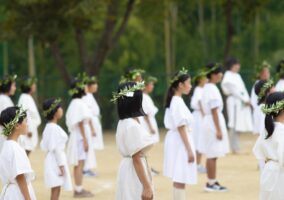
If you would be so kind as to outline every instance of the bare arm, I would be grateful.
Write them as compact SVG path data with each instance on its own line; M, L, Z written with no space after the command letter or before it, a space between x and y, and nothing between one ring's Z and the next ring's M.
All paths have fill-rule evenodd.
M21 192L23 195L25 199L26 200L31 200L31 199L28 188L27 183L25 177L25 175L23 174L21 174L17 176L16 179L16 180Z
M203 117L205 115L204 112L201 102L202 101L198 101L198 105L201 113Z
M182 127L178 127L178 130L182 139L183 142L188 153L189 159L188 157L188 162L194 162L194 158L192 149L190 143L189 143L186 131L186 127L184 126L180 126Z
M84 149L86 153L88 150L88 145L86 136L84 126L84 122L83 121L79 123L80 132L82 136L84 144Z
M144 117L144 118L152 134L156 133L155 132L155 131L151 123L148 115L147 115L145 116Z
M222 134L219 122L218 112L218 108L213 108L212 110L211 108L212 117L213 115L213 120L216 130L216 135L217 139L222 140Z

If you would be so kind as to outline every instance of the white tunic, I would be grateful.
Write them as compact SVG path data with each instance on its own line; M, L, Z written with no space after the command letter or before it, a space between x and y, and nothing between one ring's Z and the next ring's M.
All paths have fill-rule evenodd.
M178 127L185 126L189 143L194 154L195 154L195 148L193 140L192 130L193 124L193 117L190 111L181 97L177 96L173 96L170 105L170 107L166 109L165 113L164 122L165 126L168 130L165 140L164 153L164 161L163 172L164 176L171 178L173 182L176 182L188 184L197 184L197 165L195 160L192 164L188 162L188 154L186 148L178 130Z
M66 123L70 136L67 147L67 159L69 164L74 166L78 165L79 160L85 160L85 167L84 165L85 170L91 169L96 167L96 161L95 154L93 146L92 136L90 127L89 123L91 119L91 115L90 111L84 101L80 98L76 98L71 101L67 109L66 114ZM84 151L83 138L79 126L80 121L84 123L84 127L86 138L88 142L89 147L87 152Z
M275 87L276 92L277 91L281 91L282 93L284 90L284 79L280 79L277 83Z
M245 105L245 103L251 101L244 83L240 75L231 71L227 71L225 74L221 84L222 89L224 93L227 97L227 101L228 123L228 127L237 131L242 132L249 132L253 130L252 119L251 109L250 107Z
M191 107L194 111L193 114L194 120L193 127L193 131L194 143L197 151L200 152L200 147L203 146L203 142L200 137L202 133L202 122L203 118L202 113L200 109L200 105L203 93L203 88L198 86L194 89L194 92L191 101Z
M64 130L58 125L54 123L47 123L42 136L42 140L40 144L42 150L46 152L45 162L44 167L44 176L45 184L48 188L52 188L60 186L63 186L65 190L70 191L72 190L72 183L68 165L65 152L65 145L68 139L68 137ZM60 177L60 171L59 166L64 166L64 175Z
M10 140L6 140L3 145L3 149L0 155L0 176L3 186L4 184L0 198L2 200L25 200L24 196L23 196L17 183L16 178L19 175L24 174L26 179L27 184L30 196L32 200L36 200L35 194L32 186L31 181L34 180L34 173L31 167L30 162L24 150L16 141Z
M159 136L159 132L157 122L155 117L156 113L157 115L158 109L155 105L151 97L147 94L143 93L142 107L145 113L149 118L149 120L155 131L155 133L151 135L154 142L154 143L158 143L160 139ZM151 133L151 131L144 117L140 117L139 119L141 122L142 126L150 133Z
M4 94L0 94L0 115L2 111L7 108L10 107L14 106L14 104L9 96L8 96ZM4 142L6 139L6 137L4 135L0 134L0 153ZM2 127L0 127L0 132L2 132Z
M268 139L264 139L264 137L260 138L257 142L254 148L254 153L257 159L262 160L267 160L261 175L260 184L260 200L279 200L283 199L284 195L283 184L284 186L284 125L281 123L275 123L275 129L272 136Z
M22 93L19 99L18 105L22 106L23 108L27 110L27 118L28 128L29 132L33 135L30 137L29 137L26 135L24 135L20 136L19 140L19 144L26 150L33 151L36 147L38 143L38 128L41 123L41 119L35 102L33 98L30 94L28 94Z
M94 144L94 148L97 150L103 150L104 148L103 134L101 122L100 117L101 119L100 109L96 100L92 94L91 93L87 93L83 98L84 102L86 103L92 114L92 119L93 125L95 129L96 135L97 136L93 138Z
M131 118L120 120L118 123L116 134L116 141L117 147L119 151L123 158L120 164L118 172L117 188L116 193L116 200L141 200L142 193L143 191L143 187L139 179L134 167L132 157L134 155L140 151L142 151L141 159L145 173L148 179L148 180L152 181L151 175L147 161L145 155L153 143L151 136L138 122Z
M203 119L202 128L203 126L201 137L203 141L203 145L200 151L205 154L207 158L213 158L222 157L229 152L229 146L228 135L225 120L222 112L223 110L223 102L222 97L219 90L216 85L211 83L207 83L204 87L203 95L201 100L202 106L204 110L205 115ZM216 136L216 128L213 120L212 109L218 108L218 113L219 125L223 136L222 140L218 140Z

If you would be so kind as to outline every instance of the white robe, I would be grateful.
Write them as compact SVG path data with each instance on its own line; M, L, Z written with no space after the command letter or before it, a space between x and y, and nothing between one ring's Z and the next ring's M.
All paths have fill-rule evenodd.
M257 142L254 148L254 154L258 160L267 160L267 161L261 174L260 185L260 200L279 200L283 199L284 195L283 184L284 186L284 167L283 169L284 163L284 125L281 123L275 123L275 128L272 136L268 139L264 139L264 137L260 138Z
M94 128L96 133L96 137L93 137L94 144L94 148L97 150L103 150L104 148L103 134L101 122L100 117L101 119L100 109L96 100L92 94L91 93L87 93L83 98L84 102L86 103L92 114L92 120Z
M275 90L281 92L283 92L284 90L284 79L280 79L277 83L275 87Z
M42 135L42 139L40 144L41 148L46 154L44 166L44 178L45 184L48 188L52 188L62 186L65 190L70 191L72 190L72 183L69 168L67 162L65 151L65 145L68 139L68 137L64 130L58 125L54 123L47 123ZM60 171L59 166L64 166L64 175L60 177Z
M192 130L193 124L193 117L190 111L181 97L177 96L173 96L169 108L166 108L164 120L164 125L168 131L165 139L164 152L164 161L163 172L164 176L171 178L173 182L176 182L188 184L197 184L197 167L196 160L192 163L188 163L188 154L186 148L178 130L178 127L185 126L188 139L190 145L195 157L195 146L194 146Z
M35 194L32 186L31 181L34 180L34 173L31 167L30 162L24 150L16 141L10 140L6 140L3 145L3 149L0 155L0 176L3 186L4 184L0 198L2 200L25 200L24 196L23 196L19 187L17 184L16 177L19 175L24 174L26 179L27 184L30 196L32 200L36 200Z
M19 144L26 150L33 151L36 147L38 143L38 127L40 126L41 122L41 120L40 115L33 97L29 94L22 93L20 97L18 103L18 105L22 106L23 108L27 110L27 120L29 133L30 131L32 135L31 137L26 136L28 135L23 135L19 137Z
M119 167L118 174L116 194L116 200L141 200L142 193L143 191L143 187L139 179L133 164L132 156L141 151L142 151L141 159L144 170L148 180L152 181L151 174L145 155L152 145L153 143L151 136L138 122L131 118L120 120L118 123L116 134L116 144L118 149L120 153L123 158L121 162Z
M194 121L193 126L193 131L194 143L197 151L200 152L200 147L203 146L203 142L200 137L202 133L202 124L203 118L202 113L200 109L200 105L203 93L203 88L198 86L194 89L194 92L191 101L191 107L194 111L193 112Z
M221 84L222 89L224 93L227 97L227 103L226 101L227 106L228 120L228 127L235 130L239 132L249 132L253 131L251 107L245 105L245 103L250 101L250 98L244 83L240 75L240 74L232 72L233 71L227 71L225 74Z
M9 107L15 106L14 105L14 104L9 96L2 94L0 94L0 115L2 111ZM6 139L6 137L2 134L0 134L0 153L4 142ZM1 126L0 128L0 132L2 132L3 128Z
M225 120L222 112L223 110L223 102L221 94L219 90L216 85L211 83L207 83L204 87L204 89L201 102L203 107L205 116L204 116L202 124L202 129L201 140L203 140L203 145L200 149L201 153L205 154L207 158L216 158L225 156L229 151L229 146L228 135ZM222 135L223 136L222 140L218 140L216 136L216 128L213 120L212 111L213 108L218 108L218 113L219 125L221 129Z
M71 101L67 109L66 114L66 123L70 136L67 147L67 159L69 164L74 166L78 165L79 160L85 160L84 170L88 170L96 167L96 161L95 152L93 146L92 136L91 131L89 124L91 117L91 113L84 101L80 98L76 98ZM84 127L86 138L88 142L89 147L87 152L84 151L83 138L79 126L80 121L84 123Z
M139 119L142 125L149 133L151 133L152 138L154 142L154 143L158 143L160 139L159 136L159 131L157 123L155 116L157 114L158 110L158 109L155 105L151 97L147 94L143 93L142 107L145 113L149 118L149 120L155 131L155 132L156 133L152 134L150 129L144 117L140 117Z

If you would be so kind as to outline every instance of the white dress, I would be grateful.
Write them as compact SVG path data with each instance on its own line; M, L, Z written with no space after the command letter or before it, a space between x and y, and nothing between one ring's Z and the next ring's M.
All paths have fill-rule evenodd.
M19 143L25 150L32 151L35 149L38 143L38 128L41 123L41 119L35 102L33 98L30 94L28 94L22 93L19 99L18 105L22 106L23 108L27 110L27 117L28 129L32 134L33 135L29 138L27 135L23 135L19 137Z
M183 183L188 184L197 184L197 165L195 160L192 164L188 162L188 154L186 148L178 130L178 127L185 126L186 128L187 136L193 152L195 157L195 146L194 146L192 130L193 124L193 117L190 111L181 97L177 96L173 96L170 105L170 107L166 109L165 113L164 122L165 126L168 131L165 139L164 154L164 161L163 172L164 176L171 178L173 182Z
M14 106L14 104L9 96L8 96L4 94L0 94L0 115L2 111L7 108L10 107ZM4 142L6 139L6 137L2 134L0 134L0 153ZM3 130L1 126L0 127L0 132L2 132L2 130Z
M280 79L277 83L275 87L275 90L280 92L281 90L281 92L284 91L284 79Z
M260 185L260 200L282 200L284 196L284 191L283 189L284 181L284 125L281 123L275 123L275 129L272 136L268 139L264 139L264 137L258 140L254 148L254 154L258 160L265 160L267 161L261 174Z
M104 148L103 134L101 122L100 117L101 119L100 109L96 100L92 94L91 93L87 93L83 98L84 102L86 103L92 114L92 119L93 125L95 129L96 133L96 137L93 138L94 144L94 148L97 150L103 150Z
M245 102L249 102L250 98L244 83L241 77L238 73L230 72L232 71L227 71L225 74L221 84L222 89L224 93L227 97L227 103L226 101L227 106L228 118L228 127L232 129L234 129L239 132L249 132L253 131L252 118L251 108L250 107L245 105Z
M92 136L90 127L89 123L91 119L91 115L90 111L84 101L80 98L76 98L71 101L67 109L66 114L66 123L70 136L67 147L67 160L70 165L77 166L80 160L85 160L84 170L88 170L96 167L96 161L95 152L93 146ZM80 121L84 123L84 127L86 138L88 142L89 147L87 152L84 151L84 147L83 138L79 126Z
M216 85L211 83L207 83L204 87L203 95L201 101L205 116L204 115L202 126L203 127L202 132L201 138L204 144L201 149L201 153L205 154L207 158L216 158L225 156L229 151L229 146L228 135L227 131L226 124L222 111L223 111L223 102L222 97L219 90ZM219 141L216 136L216 130L215 125L213 120L212 111L213 108L218 108L218 113L219 125L221 129L223 138Z
M153 141L150 134L135 120L131 118L120 120L118 123L116 134L116 141L117 147L119 151L123 158L120 164L118 172L117 186L116 195L116 200L141 200L142 193L143 191L143 187L139 179L134 167L132 157L134 155L140 151L142 151L141 159L145 173L148 179L152 181L151 175L148 164L146 158L146 154L152 145Z
M58 125L54 123L47 123L42 136L42 140L40 144L41 148L46 154L44 166L44 176L45 184L48 188L52 188L62 186L65 190L70 191L72 190L72 183L69 168L67 162L65 151L65 145L68 139L68 137L64 130ZM64 175L62 176L58 175L60 174L59 166L64 166Z
M154 143L158 143L160 139L159 136L159 131L156 119L155 118L156 113L157 115L158 109L155 105L151 97L147 94L143 93L142 107L145 113L149 118L149 120L155 131L155 133L151 135L154 142ZM149 133L151 132L149 127L144 117L140 117L139 119L142 125Z
M0 198L2 200L25 200L24 196L23 196L17 183L16 178L19 175L24 174L26 179L27 184L30 196L32 200L36 200L35 194L32 186L31 181L34 180L34 172L31 167L30 162L24 150L16 141L10 140L6 140L3 145L3 149L0 155L0 175L3 187Z
M203 118L202 113L200 109L200 103L202 98L203 92L203 88L198 86L194 89L194 92L191 101L191 107L194 111L193 112L194 121L193 126L193 131L194 143L197 151L200 152L200 147L203 146L203 142L200 137L202 133L202 122Z

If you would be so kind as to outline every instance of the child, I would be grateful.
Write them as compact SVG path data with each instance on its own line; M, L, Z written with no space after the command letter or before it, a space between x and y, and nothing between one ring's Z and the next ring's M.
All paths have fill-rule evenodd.
M264 127L263 122L263 120L259 120L259 116L263 115L258 113L260 112L260 108L261 107L259 107L257 94L255 92L255 87L258 82L262 80L262 81L266 81L270 79L270 64L265 61L262 63L259 68L258 66L258 71L257 80L252 88L251 95L251 103L253 110L253 122L254 120L253 126L254 124L253 133L255 134L259 134L259 127ZM263 128L262 129L263 131Z
M116 196L116 200L140 200L142 199L153 200L153 188L151 174L147 161L146 154L147 152L153 144L153 140L150 134L143 127L137 118L145 115L142 106L142 90L144 86L144 83L127 82L120 85L116 94L115 92L112 101L117 102L117 107L119 118L116 134L116 143L119 151L123 158L119 167L118 176Z
M200 137L202 133L201 134L202 126L202 119L203 121L204 112L201 104L201 100L203 92L203 88L204 86L207 82L207 78L205 73L202 72L196 76L194 82L196 86L191 100L191 108L194 110L193 115L194 119L193 130L194 142L196 150L197 160L197 168L199 173L206 173L206 168L201 165L201 159L202 155L200 152L201 145L203 145L203 142Z
M222 112L223 108L223 102L221 94L216 84L220 82L222 78L222 67L215 63L211 63L207 65L208 72L207 73L207 77L209 81L204 87L204 89L201 101L205 116L204 115L202 126L202 139L204 143L203 149L200 149L203 154L207 157L206 165L207 171L208 181L205 188L205 191L212 192L222 192L227 191L226 187L222 186L218 183L216 174L217 168L217 159L226 155L229 151L229 146L228 137L225 120Z
M29 157L30 152L34 150L36 147L38 143L38 128L41 123L41 119L35 102L32 96L36 91L36 79L34 78L27 78L22 82L21 87L22 94L21 95L18 102L18 105L22 106L23 108L27 110L27 114L28 128L29 131L27 135L20 136L19 143L24 149Z
M16 81L15 83L17 76L15 75L11 76L7 76L0 80L0 113L6 108L14 106L14 104L10 97L14 95L16 91ZM0 136L0 152L2 147L4 140L5 142L5 135L4 137L1 133ZM0 132L2 132L2 130L0 127Z
M278 74L279 78L280 78L275 87L276 91L284 91L284 60L281 60L276 67L276 71Z
M190 77L185 69L182 69L174 75L174 76L171 80L170 85L167 96L166 103L166 109L165 113L164 122L165 126L168 130L165 140L164 153L164 176L171 178L173 185L173 200L186 200L185 187L186 184L197 184L197 170L195 150L192 132L193 122L193 117L190 111L183 100L181 95L189 95L191 88L191 81Z
M284 193L283 187L284 181L284 167L283 169L284 161L284 98L284 92L276 92L271 94L267 97L265 105L262 109L265 114L265 126L266 132L265 137L261 138L256 144L254 153L257 159L265 160L265 165L263 169L260 181L260 200L278 200L283 199Z
M95 156L93 148L92 135L94 132L92 129L91 114L87 106L82 98L86 93L86 87L84 81L79 79L74 79L71 84L71 88L68 93L71 95L72 99L67 109L66 116L66 124L70 133L70 138L68 142L67 149L67 158L70 165L74 166L74 171L75 187L74 196L75 198L86 197L91 197L94 195L88 191L83 189L82 185L83 177L83 170L90 170L96 166Z
M51 188L51 200L59 200L60 192L62 185L66 191L72 191L72 185L71 178L69 170L65 153L65 145L68 139L68 137L64 130L58 125L59 120L63 117L63 110L61 106L61 99L52 99L44 100L43 107L43 114L48 122L46 125L42 135L42 140L40 145L42 150L46 152L45 162L44 167L44 175L45 185L49 188Z
M20 146L17 142L20 135L27 134L27 126L26 111L19 107L9 107L1 112L0 123L3 128L1 134L5 135L8 139L4 142L0 157L0 175L3 187L0 199L7 200L36 200L36 199L31 182L34 178L34 173L31 167L30 162L24 150Z

